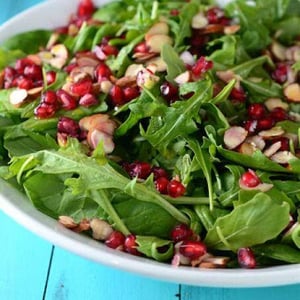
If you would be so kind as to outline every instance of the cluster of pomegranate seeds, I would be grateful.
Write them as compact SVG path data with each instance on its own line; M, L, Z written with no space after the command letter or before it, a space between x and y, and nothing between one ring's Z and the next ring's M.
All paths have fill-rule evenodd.
M15 87L22 89L29 90L33 88L38 87L43 85L43 78L42 69L40 65L38 65L29 58L24 58L17 60L14 67L7 66L4 70L4 88L7 89Z
M271 74L272 77L277 83L282 84L285 82L286 82L288 75L288 68L287 64L283 63L277 63L275 69Z
M122 87L118 85L114 84L116 85L113 85L109 92L109 94L110 100L113 106L120 106L125 104L136 98L140 95L140 91L138 87L136 86L130 86Z
M240 248L238 251L237 256L239 265L243 268L251 269L255 268L257 264L256 261L255 256L253 252L250 248Z
M218 7L213 7L209 9L208 9L206 13L207 21L208 19L209 24L217 24L224 25L229 25L231 21L231 19L226 17L224 12L225 11Z

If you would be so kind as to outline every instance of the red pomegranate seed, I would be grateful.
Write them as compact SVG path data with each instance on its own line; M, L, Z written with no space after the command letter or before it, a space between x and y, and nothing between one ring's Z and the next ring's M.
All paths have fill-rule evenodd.
M78 123L74 120L70 118L66 117L61 117L58 122L57 127L58 134L59 133L64 133L72 137L78 138L80 134L80 128Z
M242 103L245 102L245 101L247 97L245 92L241 86L238 90L238 88L233 88L230 94L230 98L234 100L236 102Z
M287 120L289 118L288 114L284 109L280 107L277 107L275 108L271 111L270 116L273 120L277 122Z
M17 74L16 70L12 67L8 66L9 67L5 67L4 72L4 80L7 81L11 81L9 82L13 81L14 78Z
M221 8L217 7L213 7L209 9L208 9L206 13L206 16L208 20L209 24L218 24L227 25L230 23L230 19L226 17L225 16L224 12Z
M240 180L241 184L250 188L251 188L255 187L261 183L260 179L257 175L253 170L249 169L248 171L242 174Z
M257 128L257 120L246 120L244 123L244 128L250 133L255 133Z
M12 86L16 86L21 89L25 89L28 90L33 88L34 86L32 79L26 77L22 75L16 77L12 84L14 85Z
M289 151L290 149L290 140L286 137L280 137L272 140L273 143L280 142L281 144L281 146L279 150L282 151Z
M56 81L56 72L54 71L48 71L46 74L46 79L47 85L50 85Z
M253 103L249 105L248 110L248 114L250 118L256 120L261 119L265 116L266 112L264 105L260 103Z
M170 11L170 15L173 16L178 16L180 13L178 9L171 9Z
M249 248L240 248L238 251L237 256L239 265L243 268L247 268L252 269L256 267L256 260L253 251Z
M77 96L83 96L86 94L92 93L93 89L93 83L91 79L89 78L85 78L81 80L80 80L77 82L73 83L70 85L70 89L71 93Z
M285 82L286 82L288 74L288 66L286 64L280 63L278 64L277 64L275 69L272 73L271 75L272 77L277 83L282 84Z
M138 87L136 86L131 86L123 88L124 101L126 102L130 102L132 100L136 98L140 95L140 91Z
M161 177L169 178L167 177L169 176L166 170L160 167L154 166L153 168L152 166L151 172L153 173L154 177L155 180Z
M105 240L105 245L109 247L109 248L123 250L123 248L125 240L125 236L119 231L116 231L116 230L112 232L108 238L108 239Z
M268 116L262 119L258 120L257 121L257 130L267 130L273 127L275 123L275 120L270 116Z
M180 182L174 179L170 181L167 188L168 194L170 196L174 198L182 196L185 192L186 190L183 184Z
M98 102L97 98L92 94L86 94L80 98L79 101L79 105L86 107L89 107L97 104Z
M56 112L56 107L52 105L45 103L41 103L35 108L34 113L37 118L41 119L45 119L50 118L54 116Z
M109 67L104 63L100 63L97 67L95 71L95 77L96 77L98 82L102 82L103 80L107 80L111 77L112 73Z
M77 100L71 95L64 90L63 89L59 89L56 93L58 98L59 103L60 103L62 108L66 110L72 110L76 108L77 108L78 104Z
M80 18L87 19L91 17L95 10L95 7L92 0L80 0L77 10L77 16Z
M110 90L109 94L110 96L111 101L114 106L118 106L123 104L125 103L123 89L119 86L118 85L114 85Z
M42 70L40 66L33 64L31 65L27 65L24 69L24 75L33 80L42 80L43 78Z
M64 67L64 71L68 73L69 75L72 71L72 70L76 68L77 67L78 67L77 63L70 63L70 64Z
M69 29L68 26L60 26L62 27L58 27L54 29L55 32L59 34L64 34L64 35L68 34Z
M183 241L179 248L179 252L184 256L190 258L191 260L195 260L206 254L207 250L206 246L203 242L199 241L193 241L189 240L187 241Z
M141 179L145 179L150 175L151 171L151 166L149 163L145 162L136 162L129 165L129 174L133 179L133 177L137 177Z
M141 42L135 46L133 52L136 53L149 53L150 50L145 41Z
M204 56L201 56L192 67L192 69L191 70L194 76L199 76L203 74L209 70L212 69L213 65L213 62L211 61L206 60Z
M179 99L179 92L178 87L174 85L169 82L165 81L167 82L162 83L161 87L160 85L160 90L161 94L165 100L166 100L170 103L171 103Z
M41 102L46 104L56 106L58 105L58 101L57 96L55 91L49 90L45 92L41 95Z
M168 190L169 180L165 177L160 177L156 179L155 182L156 189L162 194L168 194Z
M16 70L19 74L23 74L24 72L24 70L26 66L35 65L35 63L31 60L28 58L24 58L17 60L15 64L15 68Z
M101 45L102 51L106 54L104 55L111 56L117 56L119 52L118 48L114 46L107 44L105 45Z
M124 250L129 253L133 255L134 255L138 256L142 254L137 250L137 249L136 236L132 234L129 234L125 239L124 246Z
M179 224L175 226L171 232L171 239L176 243L180 241L188 240L193 236L193 232L191 228L190 228L185 224Z

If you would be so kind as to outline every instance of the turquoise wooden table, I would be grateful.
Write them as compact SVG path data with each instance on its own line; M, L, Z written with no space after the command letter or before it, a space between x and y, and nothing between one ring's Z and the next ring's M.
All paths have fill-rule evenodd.
M0 300L38 300L42 299L51 300L103 299L108 300L122 299L139 300L194 300L199 299L203 300L260 299L272 299L276 300L295 299L300 299L300 285L294 285L277 287L244 289L197 287L164 282L143 277L107 267L84 259L55 246L26 230L1 212L0 214ZM42 1L40 0L1 0L0 5L0 23L21 11Z

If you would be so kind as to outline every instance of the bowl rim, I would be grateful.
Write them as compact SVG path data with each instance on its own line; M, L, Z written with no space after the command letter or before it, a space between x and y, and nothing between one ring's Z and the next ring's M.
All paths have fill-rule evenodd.
M28 230L51 243L68 251L92 261L118 269L148 277L164 281L198 286L239 288L244 287L267 287L300 283L300 264L285 265L252 270L240 269L201 269L181 266L177 267L143 258L134 256L118 251L111 249L100 243L92 239L66 229L55 220L36 210L33 206L23 194L1 179L0 182L0 209L11 218ZM60 25L68 19L69 15L76 7L73 0L53 0L40 3L18 14L0 26L0 44L9 36L38 27L49 28L54 27L51 25ZM110 1L109 0L94 0L95 4L100 5ZM42 16L47 13L50 22L40 23L44 20ZM64 6L63 12L57 13L57 5ZM19 26L24 24L30 24L26 26ZM55 15L50 14L56 11ZM25 21L30 19L30 23Z

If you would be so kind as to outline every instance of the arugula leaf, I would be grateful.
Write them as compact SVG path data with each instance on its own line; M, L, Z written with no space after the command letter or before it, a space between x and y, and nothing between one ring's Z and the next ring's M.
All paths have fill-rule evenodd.
M287 203L279 205L273 202L271 198L263 193L259 193L253 197L253 199L244 204L239 205L232 210L232 212L225 216L217 219L213 227L208 232L205 239L205 242L209 248L223 250L230 250L235 251L242 247L250 247L254 245L261 244L276 237L287 225L289 222L289 207Z

